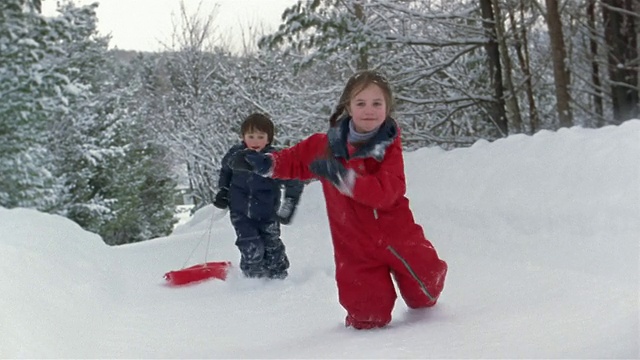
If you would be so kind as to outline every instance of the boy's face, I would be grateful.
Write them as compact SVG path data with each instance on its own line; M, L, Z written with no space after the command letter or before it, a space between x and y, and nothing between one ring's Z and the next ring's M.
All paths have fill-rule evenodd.
M243 135L243 140L247 148L257 151L260 151L265 148L268 143L268 134L264 132L256 130L251 130Z

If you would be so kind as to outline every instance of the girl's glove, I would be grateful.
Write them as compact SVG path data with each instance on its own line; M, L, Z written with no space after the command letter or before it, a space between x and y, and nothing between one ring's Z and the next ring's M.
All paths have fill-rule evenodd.
M234 170L253 172L264 177L269 177L273 163L271 156L248 149L240 151L235 155L230 167Z
M352 195L353 188L355 181L355 173L352 169L347 169L338 161L334 158L327 159L315 159L309 166L310 171L319 177L324 178L331 182L341 193L350 196Z

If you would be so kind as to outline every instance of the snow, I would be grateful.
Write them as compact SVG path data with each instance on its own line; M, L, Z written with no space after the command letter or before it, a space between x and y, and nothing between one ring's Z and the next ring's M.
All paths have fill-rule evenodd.
M67 219L26 209L0 209L0 268L5 278L0 284L0 353L3 358L513 358L640 358L639 306L640 262L640 120L598 129L575 128L540 132L533 136L516 135L490 143L482 140L469 148L449 151L429 147L405 154L408 194L416 219L449 267L446 287L436 308L411 311L398 299L392 323L384 329L364 331L343 328L344 311L337 302L332 252L322 194L318 182L308 185L292 225L281 228L291 262L290 277L282 281L243 279L234 267L227 281L213 280L179 288L165 286L163 273L205 261L231 260L236 265L239 257L228 215L212 223L211 219L220 211L207 206L177 228L171 236L119 247L107 247L97 235L86 232Z

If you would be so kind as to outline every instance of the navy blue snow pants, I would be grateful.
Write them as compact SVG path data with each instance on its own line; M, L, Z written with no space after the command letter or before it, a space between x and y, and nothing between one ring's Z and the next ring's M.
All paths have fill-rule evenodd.
M242 214L231 214L231 221L235 229L237 237L235 244L241 253L240 268L245 276L258 278L261 277L283 279L288 275L289 261L285 252L285 247L280 237L280 223L276 220L264 221L254 220L249 218Z

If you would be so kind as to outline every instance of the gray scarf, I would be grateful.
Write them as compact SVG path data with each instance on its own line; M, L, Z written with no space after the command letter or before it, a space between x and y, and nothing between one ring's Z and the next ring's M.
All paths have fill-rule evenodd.
M364 142L370 139L376 134L379 129L380 128L377 128L371 131L363 133L357 132L353 124L353 120L349 120L349 132L347 136L347 140L349 143L360 142Z

